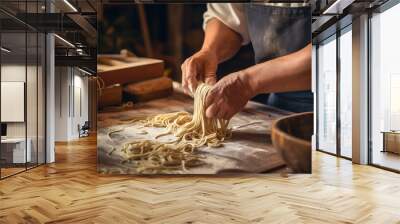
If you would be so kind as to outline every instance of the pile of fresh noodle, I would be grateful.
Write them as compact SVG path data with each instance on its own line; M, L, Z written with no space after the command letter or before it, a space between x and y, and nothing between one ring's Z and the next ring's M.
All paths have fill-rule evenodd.
M179 112L163 114L152 116L140 121L147 127L155 127L166 128L166 132L156 137L157 138L164 135L173 134L177 139L171 142L162 142L155 140L138 140L130 142L124 144L120 150L125 158L124 162L134 162L138 173L164 173L173 170L180 170L187 171L186 168L199 166L204 164L201 157L196 150L200 147L206 145L210 147L219 147L223 141L231 136L231 131L228 127L229 120L207 118L205 114L205 103L206 97L212 86L205 84L200 84L196 90L194 96L194 109L193 116L187 112Z

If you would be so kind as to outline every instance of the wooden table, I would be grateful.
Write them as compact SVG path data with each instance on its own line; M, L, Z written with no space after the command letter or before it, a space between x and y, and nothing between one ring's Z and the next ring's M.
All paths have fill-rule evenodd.
M389 152L393 153L400 154L400 131L384 131L380 132L383 134L383 148L382 152Z
M281 171L285 164L277 150L272 146L270 134L270 130L273 120L290 113L253 102L249 102L241 112L234 116L230 123L230 127L234 127L256 121L260 121L259 123L234 130L232 138L224 142L224 146L220 148L213 148L203 147L198 150L206 156L206 165L200 167L190 168L189 172L177 171L171 172L171 174L208 174L245 172L260 173ZM166 131L161 128L154 128L145 131L151 136L144 136L137 131L138 126L128 127L122 132L113 134L111 140L107 134L110 131L120 129L127 125L121 124L121 120L125 120L131 118L141 116L180 111L187 111L192 113L193 109L193 99L179 92L175 92L169 97L140 104L135 104L133 109L125 111L113 112L100 112L98 115L98 169L100 173L110 173L137 174L135 167L131 164L121 164L123 158L119 152L119 149L124 142L135 139L151 139L157 134Z
M1 139L2 154L0 160L3 160L0 165L3 167L8 167L12 166L21 165L25 166L26 161L27 162L31 162L32 158L31 159L32 153L32 140L29 138L8 138L10 137Z

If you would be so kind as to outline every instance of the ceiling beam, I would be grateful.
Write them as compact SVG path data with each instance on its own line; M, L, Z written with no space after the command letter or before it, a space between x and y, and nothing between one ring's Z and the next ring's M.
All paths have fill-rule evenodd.
M55 56L55 65L58 66L63 66L82 67L86 67L90 69L91 70L96 71L97 63L97 58L90 56Z
M68 14L67 16L72 20L86 32L90 37L95 38L97 30L90 24L86 18L79 14Z
M336 0L326 8L323 12L324 15L333 15L342 14L345 9L355 1L356 0Z

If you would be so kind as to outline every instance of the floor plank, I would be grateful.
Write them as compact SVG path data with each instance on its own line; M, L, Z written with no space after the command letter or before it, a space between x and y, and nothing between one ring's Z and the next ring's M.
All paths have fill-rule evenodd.
M94 136L66 144L58 143L56 149L56 163L40 167L0 181L0 223L400 223L400 182L400 175L368 166L354 165L349 161L318 152L313 152L313 175L291 175L284 177L278 174L262 175L242 175L217 177L211 176L170 176L166 177L158 176L141 177L120 175L116 176L98 175L96 171L96 140Z
M393 169L398 170L400 170L400 154L398 154L390 152L383 152L379 150L374 150L373 155L373 163L379 165Z

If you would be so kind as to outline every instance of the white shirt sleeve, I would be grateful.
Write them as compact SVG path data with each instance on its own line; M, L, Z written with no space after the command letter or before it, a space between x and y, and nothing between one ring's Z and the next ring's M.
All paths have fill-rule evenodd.
M240 34L243 40L242 45L247 45L250 41L247 24L247 19L244 10L243 4L239 3L207 3L207 10L203 16L203 29L205 30L206 25L209 20L213 18L216 18L226 25L231 29Z

